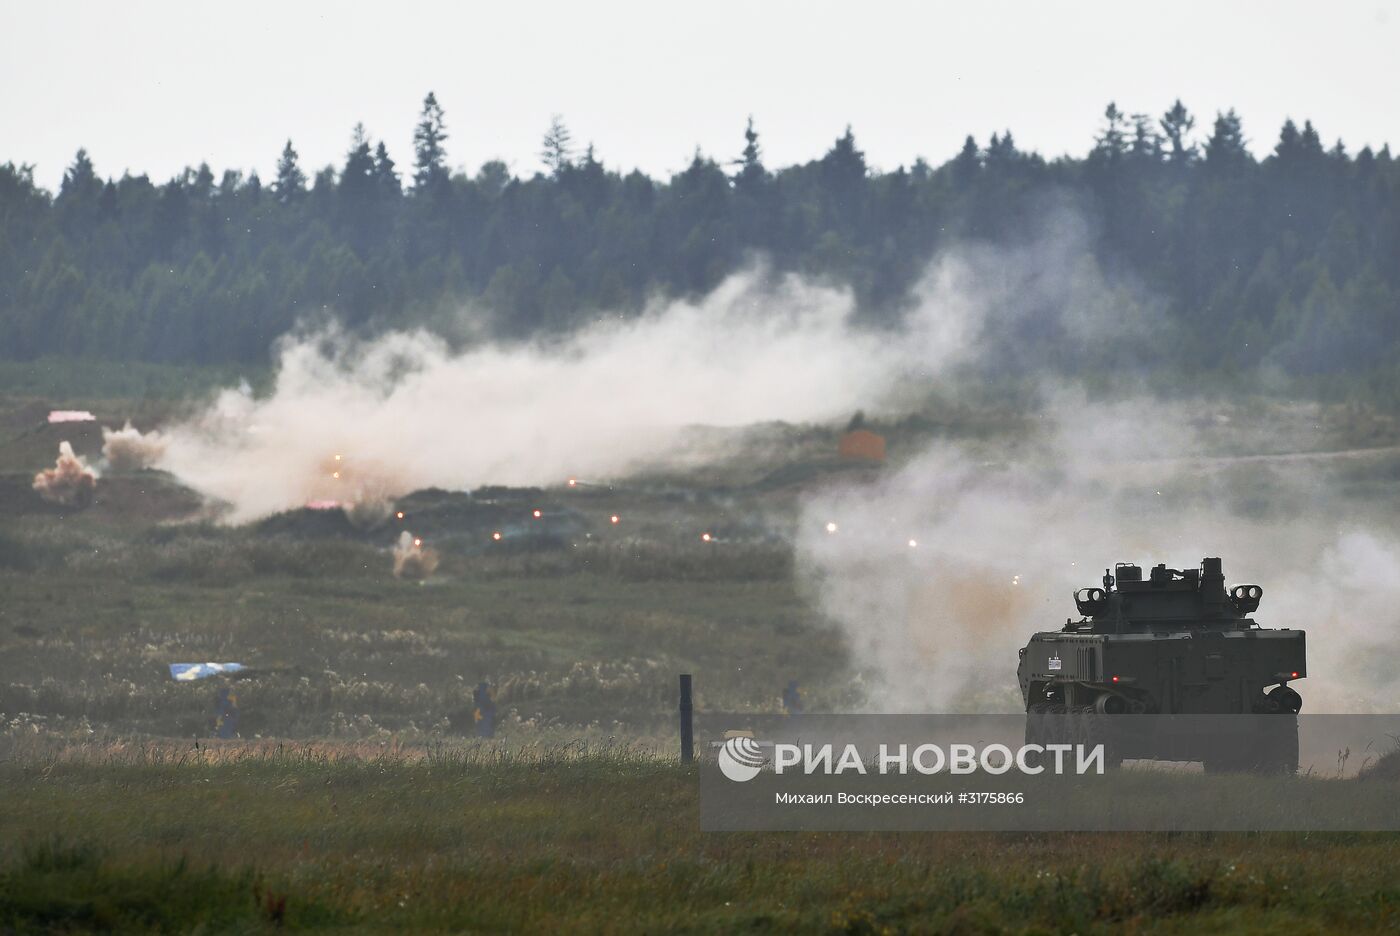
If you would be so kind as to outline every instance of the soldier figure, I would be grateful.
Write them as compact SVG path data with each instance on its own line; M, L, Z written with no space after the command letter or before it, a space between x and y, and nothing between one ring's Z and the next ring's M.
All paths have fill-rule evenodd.
M782 703L786 714L790 715L803 713L803 700L797 681L792 679L783 691L782 696Z
M496 708L494 698L494 691L487 682L481 681L475 689L473 695L474 710L473 715L476 731L476 736L480 738L494 738Z
M212 720L212 729L217 738L226 739L237 737L238 726L240 715L237 698L231 687L224 686L217 691L214 714Z

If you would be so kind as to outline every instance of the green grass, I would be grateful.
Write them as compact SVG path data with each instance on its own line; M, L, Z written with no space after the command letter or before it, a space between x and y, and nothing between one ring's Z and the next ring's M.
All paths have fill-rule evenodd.
M215 686L171 682L167 663L205 660L238 661L259 669L237 684L244 736L377 738L390 731L411 738L451 735L479 679L497 685L503 731L530 734L546 729L591 737L671 733L678 671L696 673L699 703L715 709L775 711L785 682L798 678L819 703L835 707L853 702L844 647L796 595L785 547L733 547L733 555L699 555L703 544L637 550L620 541L538 554L449 555L436 578L423 585L395 579L384 547L354 540L302 540L196 526L143 530L29 517L0 535L0 730L34 725L57 732L186 736L205 735Z
M355 925L384 930L566 931L1055 932L1385 932L1400 923L1400 838L1392 835L1056 834L708 834L697 831L696 772L633 747L581 749L454 748L373 756L321 748L250 753L173 751L13 752L0 771L0 929L37 929L61 922L88 927L241 930L267 925L284 898L283 922L296 927Z
M46 405L92 405L104 422L163 420L187 394L232 382L232 375L100 371L55 383L40 364L0 367L0 391L14 386L27 397L0 413L19 442L0 446L0 933L65 929L252 932L277 926L439 931L1198 932L1393 931L1400 838L1390 835L701 834L694 772L655 755L674 750L675 674L694 672L700 711L777 712L781 687L797 678L813 711L852 710L862 698L845 645L798 589L788 548L754 533L791 519L793 492L763 459L708 468L710 482L655 476L633 489L576 491L568 505L596 535L573 549L508 552L466 548L480 532L463 520L435 578L422 585L393 579L384 536L329 537L173 522L187 495L158 473L114 477L97 504L82 515L34 507L28 479L52 459L58 435L29 429ZM208 736L215 684L174 684L168 662L244 661L257 672L236 682L244 737L281 738L249 754L235 743L195 751L188 738ZM499 687L501 747L479 747L462 740L473 685L483 678ZM906 428L910 439L941 431L995 442L1019 425L1016 413L988 419L973 411ZM790 441L800 481L820 479L833 433L809 431ZM1385 487L1397 462L1369 460L1333 470L1348 483ZM699 529L736 531L721 550L700 547ZM1390 424L1367 425L1356 437L1386 442ZM101 443L93 427L74 444L93 454ZM616 511L628 521L615 531L605 519ZM691 482L694 498L667 494ZM1302 437L1313 415L1296 413Z

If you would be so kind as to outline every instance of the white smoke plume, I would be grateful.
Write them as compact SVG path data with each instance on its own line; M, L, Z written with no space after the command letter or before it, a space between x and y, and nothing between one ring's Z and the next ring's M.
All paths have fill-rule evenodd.
M393 551L393 573L395 577L420 581L429 577L438 567L440 560L438 553L431 548L424 546L421 540L408 531L402 531Z
M602 323L557 345L483 345L458 353L428 333L394 333L363 343L332 331L283 344L275 387L265 399L239 389L226 391L199 417L167 431L168 448L160 463L200 492L233 505L228 520L237 523L319 499L355 503L371 493L379 501L427 486L466 490L482 484L556 484L573 475L607 479L675 456L681 431L689 425L738 426L766 420L807 421L844 417L857 407L888 400L910 375L933 373L966 351L978 330L983 306L969 300L959 279L964 267L950 258L929 276L905 328L893 336L853 325L853 300L846 291L749 273L732 277L701 301L658 304L636 320Z
M806 503L799 534L799 568L817 604L845 635L856 663L867 674L870 708L879 711L1016 711L1022 706L1015 678L1017 651L1036 630L1058 630L1076 612L1070 595L1075 588L1099 584L1105 568L1119 561L1193 569L1203 556L1221 556L1227 582L1262 584L1265 598L1254 618L1264 626L1307 629L1310 677L1299 684L1308 712L1400 711L1400 670L1392 665L1400 640L1400 534L1386 521L1335 493L1326 470L1314 462L1252 457L1238 460L1210 451L1187 406L1143 400L1096 407L1071 394L1052 401L1044 413L1046 427L1014 461L990 462L957 443L941 443L873 486L826 491Z
M102 454L113 470L121 472L134 471L152 467L163 457L168 443L160 432L153 430L144 434L133 426L129 419L119 431L102 427L103 443Z
M60 441L58 456L54 467L42 470L34 476L32 487L45 501L66 506L86 507L91 504L95 491L98 476L95 470L87 465L86 460L75 454L69 441Z
M605 317L594 326L553 344L479 344L458 353L427 332L394 333L359 342L333 330L283 342L275 384L269 396L257 399L245 388L226 391L200 415L170 430L163 466L209 497L230 503L229 522L241 522L314 500L386 499L427 486L466 490L484 484L553 485L572 475L607 479L696 457L677 443L689 425L730 427L777 420L791 422L843 420L859 407L879 415L920 404L932 381L947 375L953 365L980 360L987 340L1028 356L1046 331L1096 353L1150 332L1159 318L1142 309L1142 291L1105 281L1089 251L1082 221L1072 211L1047 212L1042 235L1019 249L966 246L940 254L911 292L898 328L876 329L858 326L851 292L756 268L732 276L701 300L656 302L637 318ZM1018 361L998 353L997 365L1014 370Z

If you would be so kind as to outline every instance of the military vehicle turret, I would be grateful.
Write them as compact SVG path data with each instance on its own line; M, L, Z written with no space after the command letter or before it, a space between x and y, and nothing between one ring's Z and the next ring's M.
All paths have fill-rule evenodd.
M1104 742L1109 764L1128 758L1203 761L1208 772L1242 770L1295 773L1298 759L1297 717L1303 701L1290 683L1306 676L1305 631L1262 628L1250 617L1259 606L1263 590L1257 585L1226 586L1219 558L1205 558L1198 569L1178 570L1157 564L1144 579L1141 566L1121 563L1103 577L1102 587L1081 588L1073 595L1080 619L1067 619L1062 631L1036 633L1020 652L1018 679L1027 711L1027 741L1075 740ZM1133 715L1184 716L1180 718L1132 719ZM1240 716L1224 720L1187 716Z

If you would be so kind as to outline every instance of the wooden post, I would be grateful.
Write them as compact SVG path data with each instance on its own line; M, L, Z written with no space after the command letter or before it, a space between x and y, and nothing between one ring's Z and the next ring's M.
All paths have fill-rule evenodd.
M681 759L681 763L691 763L694 758L693 731L692 676L688 674L680 674L679 679L680 698L679 702Z

